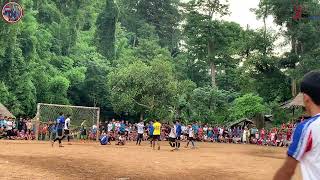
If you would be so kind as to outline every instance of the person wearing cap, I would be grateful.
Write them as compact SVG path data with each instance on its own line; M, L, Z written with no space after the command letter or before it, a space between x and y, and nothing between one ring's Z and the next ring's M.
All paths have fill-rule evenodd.
M274 177L274 180L290 180L294 173L298 163L300 164L303 180L316 180L320 178L320 71L312 71L304 76L300 86L301 93L293 100L296 102L303 102L306 112L311 118L305 120L301 123L297 125L292 137L292 142L287 152L288 156L285 161L283 165L277 172Z

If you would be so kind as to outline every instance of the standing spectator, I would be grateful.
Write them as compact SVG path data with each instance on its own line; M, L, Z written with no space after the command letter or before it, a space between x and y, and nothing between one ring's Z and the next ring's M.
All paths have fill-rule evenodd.
M0 128L3 128L4 126L4 116L3 118L2 114L0 114Z
M123 119L120 124L119 130L121 135L123 135L124 137L125 133L126 125Z
M33 127L32 123L30 119L29 118L26 124L27 130L27 134L30 135L33 128Z
M13 130L13 122L11 118L8 118L7 125L6 130L7 128L7 135L10 140L12 138Z
M246 126L243 131L242 141L245 145L247 142L247 138L248 130Z
M18 123L17 124L17 128L20 133L23 129L23 120L20 116Z

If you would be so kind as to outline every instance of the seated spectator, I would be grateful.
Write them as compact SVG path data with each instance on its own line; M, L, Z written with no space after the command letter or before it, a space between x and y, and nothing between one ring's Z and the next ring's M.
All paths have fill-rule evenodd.
M119 135L118 142L116 145L125 145L125 139L124 135Z
M7 135L5 127L0 127L0 139L3 139L7 137Z

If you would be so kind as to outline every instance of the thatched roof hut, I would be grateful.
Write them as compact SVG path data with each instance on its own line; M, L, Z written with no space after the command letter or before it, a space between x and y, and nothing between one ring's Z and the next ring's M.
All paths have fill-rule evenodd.
M287 108L287 109L299 107L303 107L304 105L303 98L303 94L301 93L299 93L295 98L286 102L281 105L282 108Z
M243 118L238 120L237 120L233 122L228 123L227 126L228 128L232 128L238 126L244 127L255 123L251 120L247 118Z
M11 117L15 117L4 105L0 103L0 114L3 116Z

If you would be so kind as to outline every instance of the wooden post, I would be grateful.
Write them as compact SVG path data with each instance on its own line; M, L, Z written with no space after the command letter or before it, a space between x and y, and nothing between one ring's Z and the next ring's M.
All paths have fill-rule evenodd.
M98 108L97 111L97 128L96 141L100 140L99 139L100 133L99 128L100 130L100 108Z
M39 128L40 114L40 103L38 103L37 106L37 113L35 117L35 127L36 125L35 133L35 137L38 142L39 138L38 140L39 136Z

